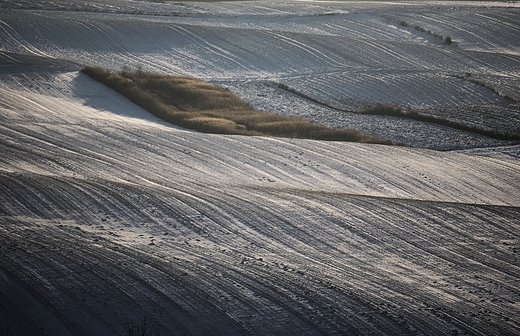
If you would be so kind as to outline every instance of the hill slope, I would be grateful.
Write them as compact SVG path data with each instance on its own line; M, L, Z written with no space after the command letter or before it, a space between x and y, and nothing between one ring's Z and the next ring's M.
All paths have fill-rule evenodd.
M455 332L515 334L519 329L518 197L520 169L518 161L435 151L374 145L198 134L167 125L79 72L54 73L33 71L1 76L1 121L0 198L2 222L0 233L2 257L0 298L2 317L12 331L24 334L124 334L124 326L148 316L160 325L161 334L309 334L401 334L405 333L434 334Z
M390 117L356 115L327 108L280 89L272 81L283 82L318 100L343 107L395 96L397 103L423 106L433 114L518 134L518 97L518 5L513 3L375 3L250 2L185 4L111 0L7 1L0 2L0 247L0 335L126 335L125 326L147 319L156 323L161 335L341 335L518 335L520 331L520 197L520 146L452 129ZM458 152L375 145L290 139L201 134L167 124L78 71L91 62L118 71L122 64L165 73L187 74L225 85L256 107L282 114L302 116L332 126L351 127L424 148L463 148ZM427 30L454 38L448 46Z

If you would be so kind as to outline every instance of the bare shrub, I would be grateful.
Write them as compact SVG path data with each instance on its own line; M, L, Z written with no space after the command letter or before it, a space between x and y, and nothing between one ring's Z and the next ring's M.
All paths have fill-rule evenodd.
M428 31L424 28L418 25L416 25L415 24L414 29L421 32L430 33L430 31Z
M452 43L451 38L450 36L446 36L446 38L443 37L443 35L435 33L428 29L426 29L418 25L414 25L413 28L417 31L431 35L439 39L444 41L447 45ZM395 21L400 25L404 27L410 27L410 25L408 22L400 20Z

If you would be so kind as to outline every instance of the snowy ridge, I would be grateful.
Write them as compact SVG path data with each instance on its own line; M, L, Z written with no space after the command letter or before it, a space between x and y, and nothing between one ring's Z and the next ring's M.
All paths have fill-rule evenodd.
M519 145L407 119L353 114L325 107L278 88L273 82L281 81L330 104L343 107L397 96L395 103L428 106L429 113L477 123L518 133L518 104L467 77L474 78L514 99L518 80L514 14L518 8L458 3L456 11L446 2L416 4L313 2L306 3L261 2L174 4L116 0L32 2L21 0L2 2L0 16L0 301L0 333L27 335L126 335L125 326L147 317L156 322L161 335L438 335L442 334L513 335L520 333L520 196ZM290 139L201 134L167 124L78 71L88 63L118 70L123 64L161 72L192 75L229 87L257 108L303 117L334 126L351 127L411 143L419 148ZM489 33L465 33L457 42L457 22L475 24L474 13L508 31L492 45L483 43ZM434 32L451 34L458 45L446 46L425 35L401 28L393 19L415 20ZM434 151L432 147L464 149L459 151Z
M103 153L104 159L129 167L157 175L156 179L169 181L186 179L192 181L204 179L204 184L245 185L263 185L266 178L276 182L269 187L314 189L360 195L417 199L448 202L480 203L502 205L520 205L514 192L519 187L515 174L505 174L516 166L503 162L455 154L385 146L371 146L368 152L364 145L283 139L269 139L253 137L207 135L178 130L159 121L146 112L137 113L130 102L120 103L121 99L113 92L105 93L104 87L82 74L68 73L58 76L33 75L11 76L3 82L19 89L5 89L1 104L10 107L3 115L6 123L12 124L10 131L13 137L20 137L19 142L27 144L30 151L37 149L42 152L59 154L64 144L87 156L83 167L88 171L100 173L99 168L89 168L88 152ZM489 186L479 189L480 180L493 180L495 176L510 175L511 179L496 180L496 193L489 194ZM122 170L117 174L127 182L137 183L143 177L128 175ZM21 170L12 160L9 171ZM153 157L154 168L146 168ZM229 180L231 167L241 167L233 172ZM34 110L42 110L42 115L34 114ZM196 171L205 167L212 167L207 171ZM49 167L49 175L56 167ZM369 185L363 185L363 181L371 181ZM142 159L150 154L150 160ZM97 130L92 135L92 126ZM163 157L158 162L156 156Z

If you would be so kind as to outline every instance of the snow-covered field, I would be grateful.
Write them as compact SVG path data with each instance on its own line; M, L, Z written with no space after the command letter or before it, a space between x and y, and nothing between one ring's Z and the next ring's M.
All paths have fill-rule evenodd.
M356 335L518 335L520 331L520 145L443 127L393 117L365 116L344 111L375 102L391 102L470 125L519 135L520 41L520 8L517 3L411 2L285 2L153 3L145 1L3 0L0 8L0 335L126 335L125 326L148 317L157 323L161 335L291 335L337 334ZM190 75L229 87L257 108L306 118L329 125L354 128L410 145L403 147L287 139L199 134L166 124L78 71L85 65L97 65L116 70L123 66L166 73ZM281 82L334 108L316 104L278 88L273 82ZM453 37L449 46L433 34Z

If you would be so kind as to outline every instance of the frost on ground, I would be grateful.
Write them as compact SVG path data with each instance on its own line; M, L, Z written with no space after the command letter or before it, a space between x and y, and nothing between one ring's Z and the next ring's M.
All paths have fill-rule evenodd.
M467 50L474 52L466 65L482 77L491 71L494 85L500 72L508 91L518 80L514 65L517 39L498 38L492 47L472 33L457 41L456 20L473 20L471 13L515 27L508 16L514 7L465 5L452 11L447 3L435 3L443 12L423 3L413 11L393 4L287 3L198 3L186 16L153 15L160 5L139 1L98 0L90 3L121 6L113 10L94 11L73 0L40 3L45 6L70 5L66 8L35 8L25 1L2 2L0 26L0 302L0 333L28 335L125 335L125 326L149 318L158 323L161 335L317 334L426 335L453 334L514 335L520 333L520 209L520 171L518 145L439 127L385 117L364 117L332 110L277 89L271 81L300 81L305 92L327 92L324 73L337 66L345 75L345 64L358 72L377 60L357 58L347 64L346 52L325 49L326 38L347 30L352 39L375 46L386 38L379 61L386 75L399 48L452 54L460 63ZM417 148L273 138L210 135L192 132L167 124L77 71L87 62L116 69L122 64L139 65L151 70L192 75L224 84L258 107L348 125L389 135L428 148L453 146L461 151L442 151ZM433 110L453 104L469 112L444 90L442 77L433 74L428 98ZM450 33L458 45L448 47L393 22L398 17L442 34ZM467 100L480 105L479 115L485 115L483 106L498 107L504 97L479 88L472 97L469 83L461 86ZM340 94L351 90L341 86L331 93L315 96L333 102L353 102ZM513 103L503 114L492 112L505 125L514 113ZM451 18L450 24L436 26L437 12ZM396 71L397 79L412 78L411 71ZM360 97L379 86L372 86L355 93ZM491 56L506 63L482 63ZM127 9L139 5L143 15ZM422 82L424 70L412 82ZM276 51L261 48L263 41ZM456 69L459 63L448 63L446 67Z
M225 83L254 105L281 110L253 93L263 89L266 82L281 82L302 93L335 108L356 111L375 102L396 104L417 109L425 114L488 130L519 136L520 46L518 37L520 8L516 3L441 3L423 4L361 3L264 2L194 3L184 4L165 2L96 0L87 3L76 1L37 2L5 1L0 16L0 51L65 60L82 65L94 65L116 70L123 67L192 76L217 83ZM370 133L412 146L436 149L455 149L512 144L431 125L417 125L412 121L381 117L359 117L329 109L318 109L309 101L299 101L294 104L285 104L282 113L307 117L310 110L319 110L311 120L321 123L343 127L355 126ZM448 45L439 36L451 36L453 43Z

